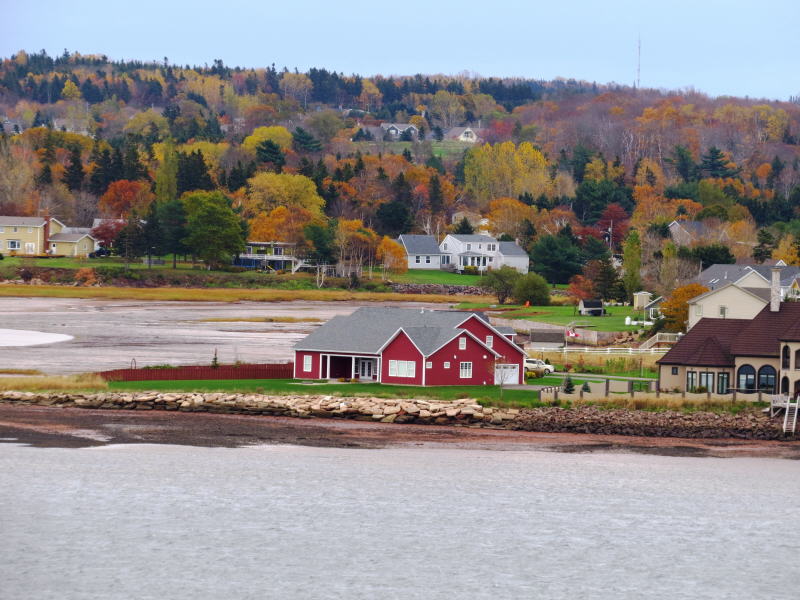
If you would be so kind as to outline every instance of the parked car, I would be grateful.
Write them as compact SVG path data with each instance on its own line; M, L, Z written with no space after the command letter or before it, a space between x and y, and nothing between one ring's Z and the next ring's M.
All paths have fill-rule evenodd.
M531 358L526 358L524 364L526 373L529 371L541 371L545 374L552 374L555 370L554 366L543 361L539 359Z

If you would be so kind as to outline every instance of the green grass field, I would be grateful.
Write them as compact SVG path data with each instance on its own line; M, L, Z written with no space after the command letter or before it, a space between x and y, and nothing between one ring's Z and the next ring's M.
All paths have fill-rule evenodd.
M591 328L601 331L631 331L639 329L639 326L625 326L625 320L627 316L636 317L635 311L629 306L606 306L607 315L600 317L584 317L577 314L577 308L572 305L533 306L529 307L508 304L498 308L503 308L502 317L513 319L522 319L565 326L574 323L576 327L584 327ZM493 304L466 302L458 305L457 308L466 309L481 309L496 308Z
M437 400L452 400L462 398L473 398L487 404L493 404L500 401L500 389L495 386L455 386L427 387L350 383L325 383L303 384L296 380L276 379L259 379L257 380L207 380L120 382L109 382L109 389L117 391L152 391L258 393L280 395L311 395L366 396L382 398L421 398ZM522 406L532 406L538 403L539 395L537 391L504 389L502 392L504 404L512 403Z

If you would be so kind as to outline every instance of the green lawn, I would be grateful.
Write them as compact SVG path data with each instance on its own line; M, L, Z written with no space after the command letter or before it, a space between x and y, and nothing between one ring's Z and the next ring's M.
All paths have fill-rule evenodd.
M437 270L410 269L406 273L400 274L391 274L387 277L394 282L405 283L432 284L459 285L480 285L481 276L477 275L460 274L453 272Z
M563 376L554 374L539 378L531 378L527 379L527 383L531 385L552 386L561 386L564 380ZM590 383L601 383L603 380L598 380L578 378L572 378L573 384L578 386L583 385L583 383L587 381Z
M599 331L631 331L640 329L640 326L625 326L625 319L628 315L635 318L636 314L630 306L606 306L607 315L600 317L584 317L577 314L577 307L570 305L533 306L529 307L518 305L508 304L500 306L483 303L464 302L456 306L461 309L484 309L501 308L503 313L495 313L503 318L522 319L565 326L574 323L575 327L593 328Z
M119 257L88 258L66 257L42 258L26 258L6 256L4 260L0 263L0 267L17 267L27 264L37 267L76 269L87 267L94 268L100 266L124 266L124 260ZM176 268L190 270L196 267L203 269L201 264L192 265L192 263L179 260ZM172 268L172 256L163 257L166 265L153 265L152 270ZM147 265L143 263L141 258L129 264L131 269L148 269Z
M257 380L207 380L119 382L109 382L109 389L117 391L151 391L258 393L278 395L304 395L369 396L383 398L424 398L436 400L452 400L462 398L473 398L490 405L500 401L500 389L495 386L455 386L427 387L350 383L316 383L312 385L300 383L296 380L276 379L259 379ZM515 405L526 406L537 405L539 396L538 392L527 390L517 390L503 389L503 404L511 403Z

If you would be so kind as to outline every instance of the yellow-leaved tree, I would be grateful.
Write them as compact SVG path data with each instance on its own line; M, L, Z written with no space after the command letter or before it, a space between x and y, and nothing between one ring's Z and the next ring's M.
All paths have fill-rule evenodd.
M293 174L261 172L249 179L247 186L247 196L244 202L246 216L253 217L262 212L270 212L279 206L283 206L291 210L298 208L305 209L313 215L321 215L324 200L318 195L315 183L306 176Z
M386 269L393 273L405 273L408 269L408 263L405 250L399 243L384 235L376 250L376 256L377 260L382 262Z
M493 198L506 197L516 197L527 192L535 197L552 194L553 185L548 173L547 162L543 154L528 142L524 142L516 146L512 141L492 145L488 144L471 149L466 155L464 171L465 177L465 188L483 205Z
M313 214L308 210L298 207L288 208L284 206L278 206L268 213L259 213L249 221L249 239L263 242L274 241L294 243L301 249L306 248L306 240L304 234L304 228L308 225L314 223L322 223L323 217Z
M293 138L291 134L285 127L279 126L265 126L254 129L252 133L243 140L242 147L255 154L258 145L267 140L272 141L285 151L291 147Z
M800 265L800 258L798 255L798 250L796 240L793 235L787 233L780 241L778 245L772 252L772 258L778 260L783 260L788 265Z
M669 297L661 304L661 310L666 320L666 329L670 331L685 331L688 323L688 302L693 298L709 291L707 287L697 283L690 284L676 288Z

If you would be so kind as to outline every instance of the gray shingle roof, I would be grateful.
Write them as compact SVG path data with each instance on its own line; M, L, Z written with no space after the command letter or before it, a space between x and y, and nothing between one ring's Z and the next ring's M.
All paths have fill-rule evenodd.
M386 307L361 307L348 316L336 316L304 338L295 345L295 350L309 350L377 354L380 349L398 329L412 330L425 347L450 335L454 337L459 332L455 328L471 314L463 311L438 311L394 308ZM421 331L425 329L438 329L442 332Z
M17 226L38 227L44 225L45 219L41 217L29 217L7 216L0 216L0 226Z
M499 252L505 256L521 256L528 257L528 255L516 242L500 241L499 244Z
M445 344L464 332L464 330L454 328L434 327L404 327L403 330L426 357Z
M54 242L77 242L84 237L91 237L88 232L87 233L77 232L79 233L63 232L64 231L54 234L49 237L49 241Z
M488 236L476 234L451 234L451 237L461 242L466 243L494 243L498 241L495 238Z
M735 282L754 270L767 281L771 281L771 272L772 266L766 265L718 264L713 264L701 272L696 279L697 282L712 289L718 288L728 283ZM782 285L790 285L792 280L800 274L800 268L795 266L778 267L781 269L781 281Z
M438 255L442 254L434 236L426 235L416 235L404 234L399 236L398 242L405 247L407 254L412 255Z

